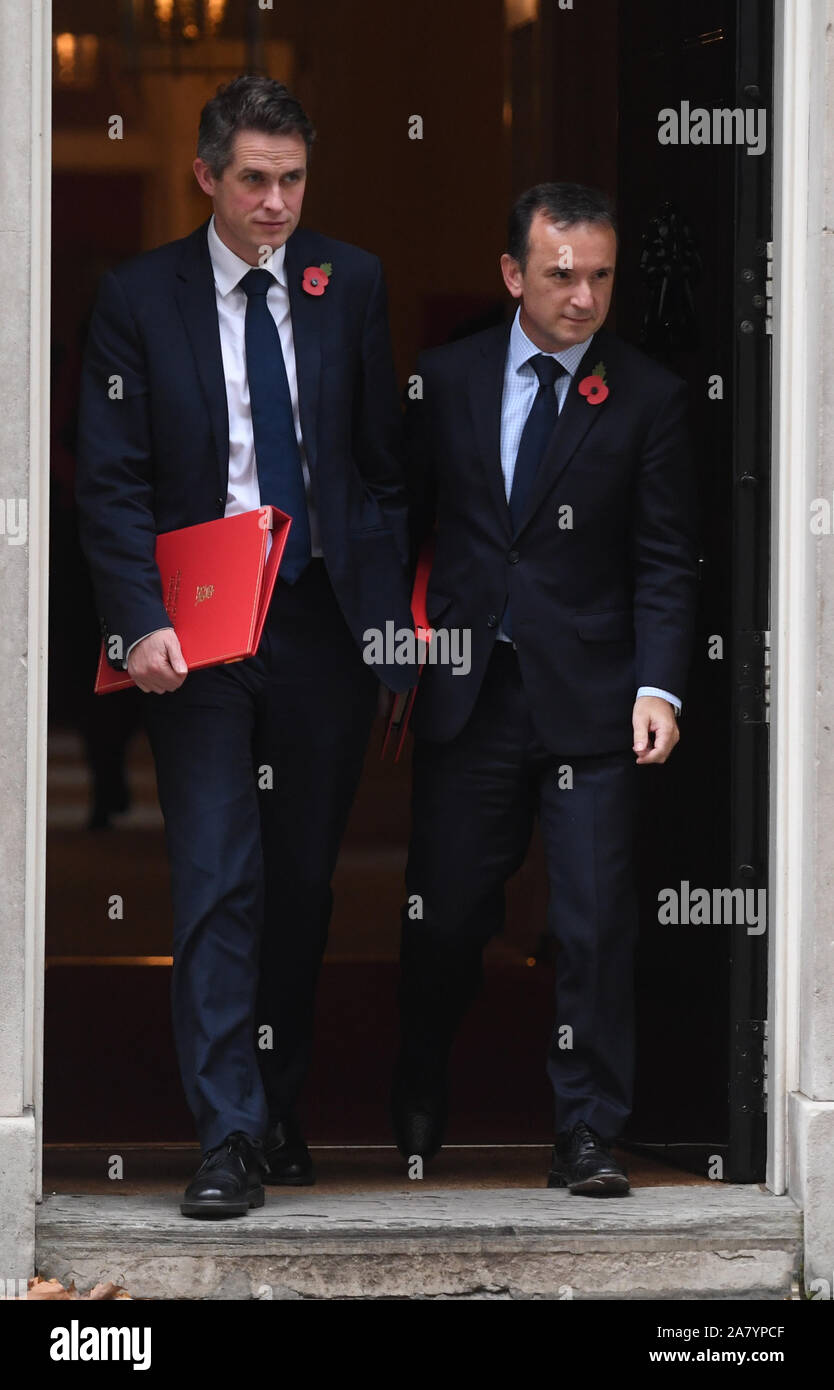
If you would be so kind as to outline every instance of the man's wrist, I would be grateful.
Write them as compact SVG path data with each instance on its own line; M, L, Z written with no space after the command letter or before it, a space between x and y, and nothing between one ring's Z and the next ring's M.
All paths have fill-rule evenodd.
M154 629L134 641L128 648L124 658L124 669L128 670L128 661L131 653L138 644L146 639L145 638L151 635L155 632L165 630L164 628L157 628L159 629Z
M653 696L665 699L673 708L677 719L681 714L682 704L679 698L671 692L658 687L642 686L637 690L637 698L644 696Z

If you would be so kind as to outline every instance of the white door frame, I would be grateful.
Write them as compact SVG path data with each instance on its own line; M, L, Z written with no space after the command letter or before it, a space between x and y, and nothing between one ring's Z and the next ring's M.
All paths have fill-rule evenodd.
M810 289L819 284L821 203L814 177L822 172L821 129L815 129L814 113L824 109L826 0L776 0L774 132L774 334L772 418L773 445L771 574L772 692L770 808L770 908L768 1132L768 1187L781 1194L788 1184L788 1096L798 1089L800 1052L800 968L803 925L814 918L814 792L816 648L816 552L809 526L809 502L816 494L820 316L820 297Z
M42 1200L43 1018L44 983L48 646L51 326L52 24L52 0L32 0L32 131L30 361L29 620L27 740L26 894L26 977L32 982L27 991L27 1038L24 1077L25 1093L34 1109L36 1132L36 1201Z
M4 597L0 652L0 682L3 692L3 748L0 763L0 868L4 887L0 905L0 1281L24 1279L32 1273L36 1203L40 1195L40 1155L45 849L46 679L49 489L50 290L49 267L50 208L51 10L49 0L0 6L0 89L4 114L0 127L0 166L4 195L0 202L0 255L6 292L0 327L0 359L3 365L3 406L0 418L3 524L0 530L0 581ZM17 509L12 525L9 507Z

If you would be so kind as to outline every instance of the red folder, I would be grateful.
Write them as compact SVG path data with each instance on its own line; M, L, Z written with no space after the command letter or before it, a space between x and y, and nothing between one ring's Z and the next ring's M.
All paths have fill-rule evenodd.
M158 535L155 556L160 574L164 604L181 644L183 657L190 670L245 659L257 651L292 519L274 506L266 507ZM108 662L102 642L94 693L102 694L132 686L134 682L127 672L114 669ZM267 539L272 534L272 544L267 557Z
M435 543L433 534L424 544L419 554L411 601L411 610L417 638L425 642L427 652L433 633L428 623L426 608L426 596L434 557ZM396 695L388 722L380 755L383 759L392 736L396 740L395 763L399 760L417 693L417 683L411 689ZM425 661L424 656L418 672L418 683Z

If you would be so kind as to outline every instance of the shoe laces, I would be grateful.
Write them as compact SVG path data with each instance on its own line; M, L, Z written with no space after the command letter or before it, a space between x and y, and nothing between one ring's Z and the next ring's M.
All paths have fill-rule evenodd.
M259 1145L248 1135L242 1131L235 1131L226 1136L222 1143L207 1151L204 1162L208 1166L214 1166L219 1159L227 1153L237 1156L244 1160L247 1156L247 1148L254 1157L260 1157Z
M567 1141L570 1147L582 1153L594 1148L605 1148L606 1146L600 1136L587 1123L580 1121L575 1126Z

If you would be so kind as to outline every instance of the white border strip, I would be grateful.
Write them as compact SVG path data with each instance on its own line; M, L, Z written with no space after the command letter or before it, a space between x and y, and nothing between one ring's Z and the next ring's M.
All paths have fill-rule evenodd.
M819 64L825 47L825 0L777 0L775 45L774 298L772 545L772 688L770 816L770 919L768 1187L781 1194L787 1187L787 1097L799 1084L800 1003L799 986L801 932L810 928L804 916L814 909L808 871L813 867L812 811L814 743L815 631L815 552L809 524L809 502L816 495L814 413L818 363L819 299L809 288L816 284L808 225L813 226L811 168L821 168L810 140L814 104L822 99L825 80Z
M34 1110L36 1126L36 1198L42 1198L42 1098L46 819L49 478L51 125L51 75L52 29L51 0L32 0L31 94L31 159L29 491L28 502L29 588L27 672L25 932L24 972L27 1044L24 1059L24 1105Z

